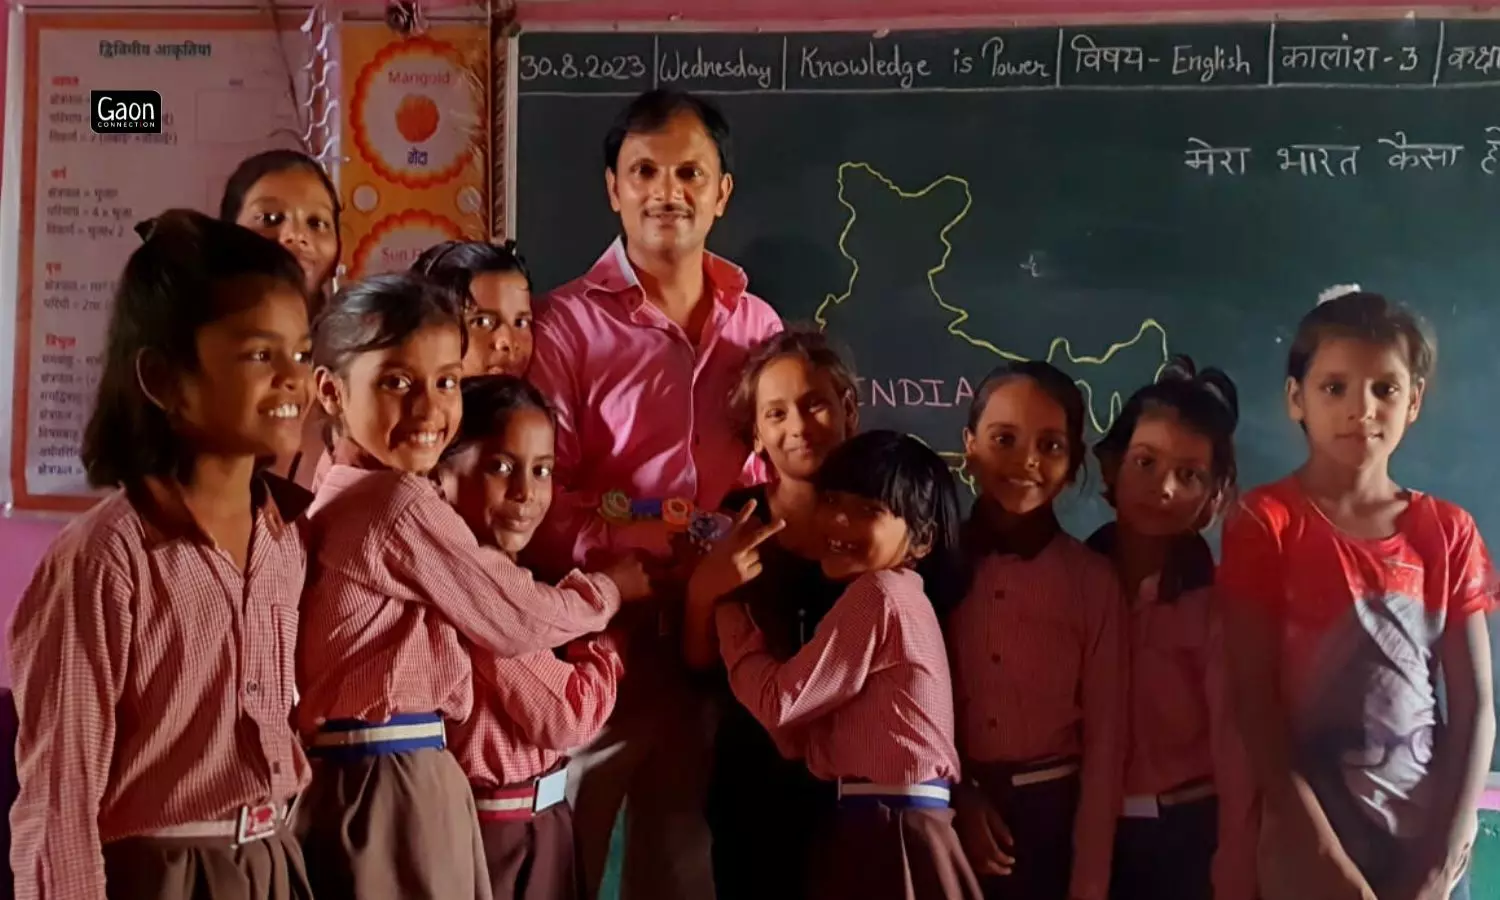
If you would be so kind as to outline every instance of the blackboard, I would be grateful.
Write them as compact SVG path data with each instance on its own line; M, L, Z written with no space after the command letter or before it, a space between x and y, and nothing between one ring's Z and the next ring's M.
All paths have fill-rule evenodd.
M1244 486L1279 478L1304 460L1304 442L1283 411L1285 353L1299 318L1329 285L1353 282L1407 301L1429 317L1439 336L1439 369L1421 420L1398 454L1395 472L1404 483L1459 502L1473 512L1490 541L1500 541L1500 418L1492 406L1500 363L1500 20L1327 21L896 33L526 33L517 40L516 233L543 287L583 273L618 230L603 193L601 140L612 117L640 90L667 85L712 95L733 123L736 192L710 246L747 268L754 289L789 319L819 319L851 348L860 372L863 424L908 429L959 462L964 409L974 386L1003 356L1050 357L1088 387L1095 425L1106 428L1122 397L1152 377L1170 351L1227 369L1240 385L1243 411L1238 443ZM1083 535L1108 515L1095 475L1062 508L1069 529Z

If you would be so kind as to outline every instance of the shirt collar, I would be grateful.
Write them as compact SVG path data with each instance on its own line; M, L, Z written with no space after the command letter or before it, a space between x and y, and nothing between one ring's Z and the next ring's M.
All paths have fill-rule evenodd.
M294 520L304 512L312 500L312 494L294 483L267 473L260 473L252 481L251 492L256 528L264 531L272 540L279 540ZM179 501L173 500L171 509L166 509L143 487L127 491L142 523L144 548L150 552L176 540L183 540L206 543L210 541Z
M1169 603L1187 593L1214 584L1215 564L1211 548L1201 534L1194 533L1183 537L1175 543L1169 555L1167 564L1162 572L1142 584L1142 591L1146 590L1148 584L1156 588L1156 600ZM1118 527L1116 522L1110 522L1096 530L1086 541L1087 547L1112 558L1117 541Z
M986 554L1015 555L1029 561L1037 557L1062 532L1052 508L1048 506L1029 515L1015 527L1003 533L994 523L1001 513L994 501L981 497L975 504L969 520L965 523L963 541L970 559Z
M637 308L644 300L644 294L637 274L628 257L623 237L617 237L586 274L584 280L589 289L622 297L628 294L631 310ZM704 273L709 287L717 301L731 311L735 309L748 288L748 276L739 265L705 250L704 257Z

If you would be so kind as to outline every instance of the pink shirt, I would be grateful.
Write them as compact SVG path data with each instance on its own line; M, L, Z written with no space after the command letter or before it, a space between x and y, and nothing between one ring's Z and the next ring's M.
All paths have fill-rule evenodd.
M581 635L603 629L620 605L618 589L606 575L572 572L555 587L539 582L497 549L480 545L466 524L428 480L412 474L334 465L323 479L307 519L308 550L313 563L303 597L297 659L301 697L296 711L300 729L311 733L328 720L354 719L381 724L396 714L438 712L452 722L468 718L473 704L472 655L519 656L560 645Z
M1212 779L1219 794L1219 839L1213 870L1215 900L1252 900L1256 895L1256 820L1253 785L1244 748L1230 710L1220 614L1214 588L1191 589L1171 602L1159 602L1158 575L1143 581L1129 617L1130 703L1125 782L1126 795L1159 795L1199 779Z
M560 657L551 649L508 659L475 650L473 657L475 700L470 717L448 728L450 747L472 785L489 789L516 785L552 771L567 751L594 741L615 706L617 684L623 669L615 638L606 632L568 644Z
M752 346L783 329L779 318L767 303L748 293L744 270L713 254L705 254L704 272L715 306L697 344L648 301L618 238L586 275L556 290L544 303L537 319L535 351L528 377L549 399L558 415L554 501L526 556L542 573L555 574L584 563L587 554L594 549L622 549L597 511L601 495L619 489L634 498L685 498L713 510L744 475L750 450L734 433L724 409Z
M1124 643L1121 621L1125 600L1110 561L1059 531L1031 558L978 548L973 581L964 601L949 615L947 630L957 698L959 743L966 761L1026 763L1061 757L1081 758L1081 796L1076 816L1071 896L1083 900L1103 900L1108 890L1115 823L1120 810L1120 785L1123 766Z
M11 639L19 727L16 756L20 790L10 814L13 831L10 859L15 876L15 897L31 900L102 900L106 895L103 844L191 822L233 818L242 806L287 801L309 782L309 766L290 721L295 687L293 661L307 556L301 536L273 500L259 505L244 570L198 532L161 528L141 512L124 491L115 491L61 532L40 564L14 615Z
M953 692L942 630L919 575L909 570L885 570L864 574L853 582L822 620L810 642L783 664L767 651L764 638L741 603L726 603L717 617L721 651L735 697L772 733L799 728L798 741L777 742L784 750L793 742L801 745L810 773L821 779L852 778L883 784L916 784L935 779L957 780L961 772L954 742Z

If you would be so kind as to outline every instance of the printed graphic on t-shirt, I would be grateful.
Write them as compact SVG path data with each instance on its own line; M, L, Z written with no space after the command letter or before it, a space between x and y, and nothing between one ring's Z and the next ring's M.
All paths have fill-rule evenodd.
M1357 814L1391 835L1406 837L1419 827L1429 791L1426 776L1432 757L1437 714L1432 651L1444 628L1444 609L1428 609L1418 594L1389 590L1381 593L1378 588L1355 601L1344 620L1307 637L1316 644L1305 658L1304 691L1296 722L1303 768L1320 797L1343 792L1353 803L1331 803L1330 818ZM1345 834L1342 826L1355 824L1333 821L1335 829ZM1415 585L1420 587L1420 566Z

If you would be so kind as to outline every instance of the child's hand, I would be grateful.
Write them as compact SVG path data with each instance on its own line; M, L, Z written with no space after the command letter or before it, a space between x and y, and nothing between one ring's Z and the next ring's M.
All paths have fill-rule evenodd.
M1013 855L1014 841L1008 827L999 813L974 785L960 783L954 786L953 801L955 812L954 826L966 856L976 874L982 876L1004 876L1012 873L1015 862Z
M736 517L729 534L712 547L697 565L688 582L688 603L701 604L723 597L760 574L762 567L758 547L786 527L783 519L763 526L750 522L757 503L751 499Z
M622 601L627 603L646 599L652 594L652 584L640 552L633 551L617 557L600 567L599 571L613 581L620 593Z

